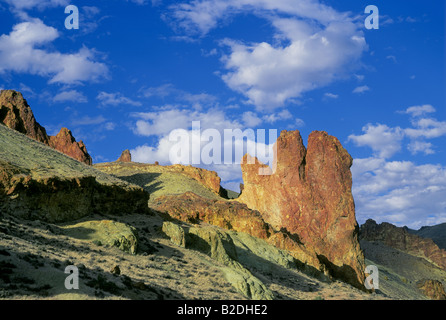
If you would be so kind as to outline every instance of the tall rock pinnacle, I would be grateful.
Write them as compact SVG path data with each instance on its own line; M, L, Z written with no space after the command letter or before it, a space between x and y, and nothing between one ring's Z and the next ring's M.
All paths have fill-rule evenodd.
M274 146L276 153L275 165L276 171L271 175L259 175L259 169L268 167L248 154L244 156L241 167L244 181L244 189L238 201L245 203L250 208L259 211L267 223L271 224L276 230L284 229L293 234L297 235L306 248L312 248L321 260L335 277L343 279L356 287L363 288L364 278L364 256L358 241L358 226L355 215L354 199L351 192L352 178L350 170L352 158L336 138L320 131L310 133L307 150L304 145L299 131L282 131Z

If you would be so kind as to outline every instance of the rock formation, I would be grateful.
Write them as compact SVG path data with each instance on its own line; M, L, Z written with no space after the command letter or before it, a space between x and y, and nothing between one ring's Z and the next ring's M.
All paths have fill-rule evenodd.
M132 162L131 158L131 154L129 150L127 149L122 152L120 157L115 161L120 162Z
M63 222L77 219L94 214L103 214L122 215L128 213L149 213L148 204L149 194L140 187L103 173L62 154L47 146L4 126L0 126L0 212L27 219L37 219L50 222Z
M436 244L442 249L446 250L446 223L442 223L442 224L431 226L424 226L422 227L418 230L414 230L408 229L409 232L424 238L428 238L433 240L435 244Z
M55 136L49 136L49 146L75 159L88 165L92 165L92 158L88 153L86 147L81 139L78 143L72 135L71 131L66 128L62 128L59 133Z
M417 283L417 288L427 297L433 300L446 300L446 293L443 285L441 281L435 280L422 280L418 282Z
M177 165L173 165L171 168L192 178L196 180L204 185L214 192L218 194L221 192L221 188L220 183L221 183L221 179L215 171L211 171L204 169L191 166Z
M320 259L330 270L331 274L346 281L359 288L364 288L364 257L359 245L357 234L358 228L355 216L354 202L351 191L352 183L350 168L352 164L352 158L336 138L324 132L317 131L310 133L307 150L304 145L299 131L282 131L274 146L276 154L273 165L275 172L270 175L259 175L260 170L266 170L270 168L248 154L243 157L241 166L244 184L243 192L237 200L260 212L264 220L276 230L284 229L298 239L309 250L314 250Z
M95 220L91 221L82 222L72 225L66 225L61 227L64 234L73 238L84 240L94 243L97 245L104 246L116 247L125 252L132 254L136 254L138 247L138 242L136 229L133 227L120 222L109 220Z
M48 137L46 131L36 120L30 107L27 102L23 97L21 93L11 90L2 90L0 93L0 122L12 129L22 133L40 142L49 145Z
M275 231L264 221L259 212L249 209L246 205L235 201L217 200L208 199L199 196L191 192L187 192L181 195L174 195L158 197L152 207L156 211L167 214L176 219L190 223L198 223L202 222L237 232L242 232L263 240L271 244L277 248L288 251L296 260L297 267L312 274L318 276L325 272L325 267L320 262L314 251L307 249L300 243L298 239L284 230L280 231Z
M275 297L272 292L256 277L238 261L237 250L231 237L224 231L211 226L189 227L187 229L169 222L164 222L162 229L171 239L175 243L181 246L200 251L206 254L223 265L222 271L227 281L232 284L235 289L251 299L260 300L271 300Z
M446 270L446 251L439 248L431 239L419 237L419 236L412 234L405 227L397 227L389 223L384 222L378 225L373 219L368 219L360 228L360 239L363 239L367 241L378 241L388 246L415 256L423 258L441 268Z
M27 102L23 97L21 93L13 90L2 90L0 93L0 122L8 127L26 135L55 149L81 162L91 165L92 159L82 141L76 142L70 131L63 127L56 136L48 136L45 129L37 122L30 107Z

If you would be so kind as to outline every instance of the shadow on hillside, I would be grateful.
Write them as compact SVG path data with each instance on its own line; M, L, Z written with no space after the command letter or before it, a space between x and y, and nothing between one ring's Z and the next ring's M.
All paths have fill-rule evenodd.
M79 264L74 261L52 259L35 254L8 250L9 257L0 256L0 267L2 295L6 298L10 296L33 296L37 298L49 298L60 295L66 295L68 299L79 297L86 299L100 299L114 296L125 299L137 300L146 299L153 300L176 299L186 299L183 295L173 290L152 283L148 284L136 280L126 275L114 275L99 268L86 268L83 264ZM74 266L78 268L79 289L69 289L65 288L66 279L73 274L64 269L69 266Z
M38 299L55 297L56 296L71 299L89 299L115 297L134 300L147 299L153 300L174 299L186 299L182 294L172 289L147 282L143 283L137 280L130 275L115 275L98 267L87 268L77 258L64 254L67 249L74 251L82 257L88 254L93 254L94 260L100 261L103 257L100 251L88 246L88 244L78 246L63 241L64 235L59 240L53 237L49 239L37 234L31 230L27 230L18 222L10 220L7 224L2 223L0 234L0 298L6 298L16 296L31 296ZM65 286L65 280L71 274L65 273L65 268L70 265L77 266L79 273L79 289L68 290ZM15 238L23 239L28 245L18 242L12 247L5 243ZM47 254L52 254L61 258L49 258ZM45 230L46 224L42 224L40 229ZM107 263L101 267L109 267Z
M119 178L130 183L132 183L142 187L145 190L150 193L150 194L162 189L162 183L158 181L159 182L155 182L156 179L160 176L161 176L161 173L137 173L132 175L124 176L119 176Z
M304 272L303 270L299 270L299 262L295 261L296 265L295 269L289 269L276 263L270 261L262 257L257 255L251 251L244 248L236 247L239 262L255 276L271 289L271 284L286 287L292 290L304 292L316 292L320 290L319 285L317 282L298 274L298 271ZM277 292L272 290L277 299L291 299Z

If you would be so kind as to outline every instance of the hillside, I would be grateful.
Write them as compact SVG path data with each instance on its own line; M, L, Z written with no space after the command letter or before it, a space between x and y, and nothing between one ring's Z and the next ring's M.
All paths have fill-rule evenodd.
M418 230L408 229L409 232L416 235L420 236L420 237L432 239L439 247L445 250L446 250L446 223L443 223L438 225L432 226L424 226Z
M351 192L350 156L337 139L324 132L311 133L308 149L304 147L298 131L282 132L278 141L279 155L277 176L258 176L258 169L264 166L256 160L253 167L241 166L245 181L242 196L230 200L216 172L183 165L164 166L131 162L130 151L125 151L117 161L90 166L4 125L0 125L0 299L222 299L245 300L349 299L360 300L443 298L445 254L431 240L412 235L405 229L386 224L378 225L371 220L358 229ZM380 273L380 288L371 292L364 288L365 265L377 265ZM66 269L70 265L79 269L79 290L65 288ZM271 203L276 211L267 211ZM328 190L339 187L337 193ZM302 158L295 162L296 154Z

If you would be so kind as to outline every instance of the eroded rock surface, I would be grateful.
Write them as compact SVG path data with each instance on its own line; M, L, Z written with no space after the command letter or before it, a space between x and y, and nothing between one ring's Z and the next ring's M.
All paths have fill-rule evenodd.
M423 258L446 271L446 251L440 248L430 239L420 237L410 233L405 227L397 227L389 223L384 222L378 225L374 220L370 219L360 227L360 238L369 241L377 241L395 249L397 249L415 256Z
M443 285L440 281L436 280L422 280L417 283L417 286L420 291L427 297L433 300L446 300L446 294L445 289Z
M131 154L129 150L127 149L122 152L120 157L115 161L119 162L132 162Z
M4 126L0 126L0 199L0 212L28 219L37 219L52 222L62 222L74 220L93 214L105 214L122 215L130 213L148 213L148 206L149 194L140 187L111 176L73 159L55 150Z
M351 172L352 158L336 138L320 131L311 132L306 149L299 131L282 131L274 146L276 158L273 164L275 171L272 175L263 175L258 173L270 169L248 154L242 160L242 170L244 185L243 192L237 200L260 212L265 221L277 230L284 229L297 237L308 250L314 250L320 259L330 270L333 275L343 279L359 288L363 288L364 274L364 257L359 245L357 234L358 230L355 214L354 200L351 192L352 182Z
M43 143L79 161L89 165L92 165L92 158L88 153L86 147L82 141L77 142L72 135L71 131L66 128L62 128L56 136L48 136L45 129L37 122L31 109L27 102L24 98L21 93L13 90L2 90L0 93L0 122L12 129L24 134L33 139Z

